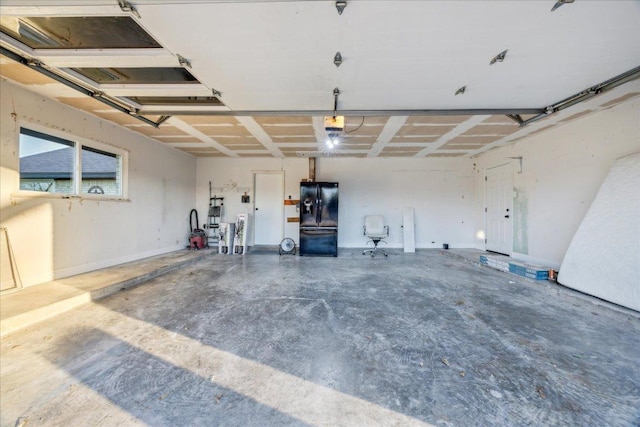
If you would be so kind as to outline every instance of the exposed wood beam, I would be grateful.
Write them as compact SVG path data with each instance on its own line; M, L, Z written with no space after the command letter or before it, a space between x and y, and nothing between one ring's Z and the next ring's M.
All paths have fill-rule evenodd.
M433 143L432 143L426 148L418 152L414 157L424 157L429 154L434 152L451 140L467 131L488 118L490 116L484 115L477 115L479 116L474 116L459 124L453 129L439 138Z
M408 118L408 116L395 116L389 118L383 129L380 133L376 141L372 147L369 151L367 157L377 157L398 132L404 124Z
M274 157L280 158L284 158L284 154L280 150L273 142L271 138L257 122L251 117L235 117Z
M166 121L172 125L185 132L191 135L195 138L203 142L203 144L199 144L198 147L207 147L214 148L223 153L231 157L239 157L236 153L216 141L182 120L175 117L169 117ZM183 143L182 147L186 147Z

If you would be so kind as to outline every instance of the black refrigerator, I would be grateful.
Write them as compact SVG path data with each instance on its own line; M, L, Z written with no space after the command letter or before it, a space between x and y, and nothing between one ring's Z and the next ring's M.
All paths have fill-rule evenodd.
M322 182L303 182L300 186L300 239L299 252L301 256L307 255L322 256L337 256L338 224L338 183Z

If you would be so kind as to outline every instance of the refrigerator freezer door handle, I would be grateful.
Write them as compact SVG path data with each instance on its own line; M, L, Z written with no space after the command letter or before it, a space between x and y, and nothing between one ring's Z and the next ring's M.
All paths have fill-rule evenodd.
M333 231L337 231L337 227L331 227L313 226L302 226L301 225L300 230L305 231L317 231L326 230Z

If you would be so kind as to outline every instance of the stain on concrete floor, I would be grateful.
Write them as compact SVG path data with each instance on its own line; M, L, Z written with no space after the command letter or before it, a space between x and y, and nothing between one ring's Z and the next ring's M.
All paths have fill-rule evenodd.
M502 425L594 425L627 426L640 424L640 319L571 296L556 285L532 281L488 269L436 251L422 251L415 254L392 254L387 258L349 256L334 258L282 257L276 255L216 256L3 338L1 372L1 422L12 427L20 417L28 417L28 425L207 425L254 426L277 425L430 425L449 426Z

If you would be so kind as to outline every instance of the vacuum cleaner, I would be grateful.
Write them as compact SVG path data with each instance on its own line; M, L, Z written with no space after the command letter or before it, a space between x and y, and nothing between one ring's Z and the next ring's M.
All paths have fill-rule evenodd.
M205 231L196 227L199 225L198 213L196 209L192 209L190 213L190 227L189 244L189 248L197 250L202 249L208 247L207 242L207 237ZM195 215L195 228L193 221Z

